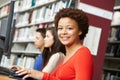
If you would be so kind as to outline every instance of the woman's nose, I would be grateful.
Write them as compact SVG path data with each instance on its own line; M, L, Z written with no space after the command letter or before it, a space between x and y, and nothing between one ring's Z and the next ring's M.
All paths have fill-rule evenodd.
M65 34L67 33L66 29L63 29L62 33L63 31L63 34Z

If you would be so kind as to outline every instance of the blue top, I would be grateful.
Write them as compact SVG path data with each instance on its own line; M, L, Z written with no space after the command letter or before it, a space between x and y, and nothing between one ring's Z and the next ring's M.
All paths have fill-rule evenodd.
M39 54L35 61L34 68L35 70L39 70L39 72L42 68L42 54Z

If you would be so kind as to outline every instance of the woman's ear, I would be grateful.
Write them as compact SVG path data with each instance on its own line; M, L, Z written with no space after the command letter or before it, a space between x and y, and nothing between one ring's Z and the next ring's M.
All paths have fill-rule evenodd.
M79 35L83 34L82 33L82 31L79 31Z

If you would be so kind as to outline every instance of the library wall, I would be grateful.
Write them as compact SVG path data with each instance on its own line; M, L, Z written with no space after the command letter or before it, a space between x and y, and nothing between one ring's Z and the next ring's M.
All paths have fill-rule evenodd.
M93 27L99 28L103 31L101 31L101 35L100 37L98 50L97 55L94 55L94 76L93 80L101 80L102 76L102 69L104 61L104 56L106 52L105 52L106 50L108 38L110 29L110 26L112 18L113 9L115 1L116 0L110 0L112 1L106 0L103 1L99 0L94 0L94 2L89 0L80 0L81 4L80 2L80 7L82 7L88 14L90 25L95 26ZM110 12L111 14L110 15L105 12L108 11L108 13ZM110 17L107 17L106 18L105 14L108 14L106 15ZM108 3L109 1L109 5L107 5ZM102 14L103 12L104 14L104 15Z

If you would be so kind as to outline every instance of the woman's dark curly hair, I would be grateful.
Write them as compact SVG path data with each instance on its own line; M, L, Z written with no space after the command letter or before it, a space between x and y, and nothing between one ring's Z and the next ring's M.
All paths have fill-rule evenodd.
M86 13L79 9L71 8L64 8L62 9L56 14L54 22L56 29L56 31L58 27L58 23L61 18L68 17L74 20L75 20L78 25L79 30L83 31L81 32L83 33L79 36L81 41L82 40L83 40L86 35L88 32L89 23L88 22L88 16L87 18Z

